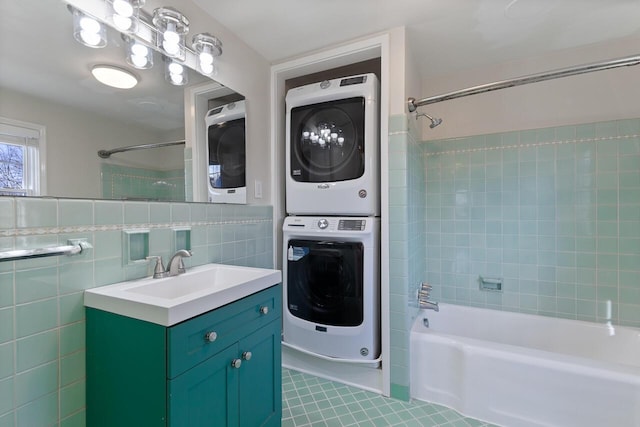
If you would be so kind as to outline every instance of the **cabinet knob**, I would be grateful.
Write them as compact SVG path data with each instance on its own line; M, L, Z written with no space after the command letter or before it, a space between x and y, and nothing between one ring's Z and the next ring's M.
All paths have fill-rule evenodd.
M234 359L231 363L231 365L232 367L237 369L241 367L242 362L241 359Z
M217 334L215 331L211 331L206 333L204 339L208 342L214 342L217 338Z
M251 359L252 355L253 354L249 351L246 351L242 353L242 359L249 361Z
M268 306L261 306L259 311L260 311L261 314L264 315L268 314L269 310Z

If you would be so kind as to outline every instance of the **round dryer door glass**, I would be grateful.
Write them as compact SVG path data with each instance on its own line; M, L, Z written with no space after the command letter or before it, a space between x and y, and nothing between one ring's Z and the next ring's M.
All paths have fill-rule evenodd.
M297 182L329 182L342 181L360 178L364 173L365 164L364 157L364 118L365 100L361 96L347 99L326 102L293 108L291 112L291 127L290 131L291 149L291 175Z
M209 179L211 187L220 189L241 187L245 186L245 119L243 118L208 126L208 143L209 161L208 165L209 173Z

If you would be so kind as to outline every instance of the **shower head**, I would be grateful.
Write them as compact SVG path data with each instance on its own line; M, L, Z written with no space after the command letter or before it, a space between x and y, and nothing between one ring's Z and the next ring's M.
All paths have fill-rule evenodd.
M432 123L428 126L432 129L441 124L442 123L442 119L440 118L435 118L425 113L419 113L421 114L416 114L416 121L419 117L423 116L428 118L431 122Z

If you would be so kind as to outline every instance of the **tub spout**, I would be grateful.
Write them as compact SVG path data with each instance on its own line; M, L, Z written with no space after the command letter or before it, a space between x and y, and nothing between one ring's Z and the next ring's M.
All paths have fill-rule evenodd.
M439 309L438 302L434 302L430 301L426 300L428 301L420 301L419 303L419 307L422 309L431 309L437 312L439 311Z

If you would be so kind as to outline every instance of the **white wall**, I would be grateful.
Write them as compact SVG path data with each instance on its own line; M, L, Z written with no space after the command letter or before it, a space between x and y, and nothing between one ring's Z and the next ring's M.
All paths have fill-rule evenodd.
M100 170L101 163L105 161L98 157L97 151L101 149L110 149L125 146L171 140L177 132L165 134L148 131L82 110L11 91L0 89L0 116L45 126L46 132L47 195L54 196L84 198L100 198L102 192ZM114 155L110 162L135 167L151 167L162 170L178 169L184 167L183 147L132 152Z
M428 129L428 119L421 119L423 139L435 139L590 122L636 117L640 117L640 66L621 68L526 85L420 107L419 111L442 118L444 123L434 129ZM423 80L421 92L411 95L418 99L437 95L478 85L557 69L628 56L637 55L640 39L625 39L612 43L600 44L568 50L526 60L506 63L445 76Z

